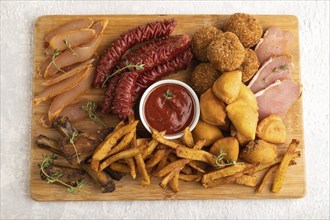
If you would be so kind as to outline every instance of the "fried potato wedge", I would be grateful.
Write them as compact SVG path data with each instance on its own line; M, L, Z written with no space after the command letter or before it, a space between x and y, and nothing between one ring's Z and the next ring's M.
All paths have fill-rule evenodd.
M136 129L133 129L133 130L129 132L129 133L125 135L123 139L119 142L119 144L115 146L107 153L106 157L108 157L119 152L123 150L127 147L128 147L129 144L133 138L136 132Z
M184 131L184 134L182 138L185 145L186 145L191 148L195 145L193 137L189 127L186 127Z
M173 192L177 193L175 192L179 192L179 173L178 171L170 181L169 183L170 187L173 191Z
M196 181L200 181L202 176L200 175L194 175L196 174L189 175L180 173L179 176L179 180L182 180L186 182Z
M218 170L212 171L203 175L201 180L203 184L206 183L211 182L217 179L223 178L224 177L233 175L236 173L243 171L247 166L247 164L237 164L235 165L223 168Z
M235 182L236 183L242 185L250 186L251 187L255 187L257 184L257 180L256 176L248 175L242 175L242 176L236 179Z
M259 138L273 144L281 144L285 142L286 138L286 129L284 124L280 116L275 114L272 114L267 117L261 121L257 127L256 133Z
M157 150L155 154L146 162L146 168L149 169L150 169L157 165L166 154L166 150L162 149L158 150Z
M115 162L109 165L109 167L113 170L119 172L126 173L130 173L130 171L131 171L129 166L126 164Z
M217 165L216 164L216 160L215 156L208 152L203 150L198 150L192 149L185 147L181 147L181 146L176 148L176 155L181 158L185 158L185 159L201 161L209 164L213 166Z
M130 170L130 174L133 179L136 179L136 168L135 163L133 158L127 158L125 159L124 159L127 164L128 165Z
M280 191L282 187L284 178L284 176L286 172L291 160L292 160L294 153L295 155L295 150L299 144L300 142L300 141L296 139L292 139L292 140L285 154L284 155L279 167L278 171L275 177L272 188L272 192L274 192L275 193Z
M138 121L135 121L118 129L108 135L105 139L97 148L94 152L93 157L94 160L103 160L107 155L109 151L113 148L120 138L127 134L136 128Z
M171 179L178 174L179 174L180 170L184 167L176 167L165 176L159 185L163 188L167 187L165 186L171 181L169 180L173 180Z
M156 173L154 175L158 177L162 177L168 174L175 169L180 168L180 170L182 170L184 166L188 163L189 163L189 160L185 159L181 159L176 161L175 161L169 164L162 169L160 170Z
M153 129L151 129L152 133L152 137L160 143L161 143L171 148L175 149L179 146L184 146L174 141L167 140L167 139L163 137L162 132L158 132L157 130Z

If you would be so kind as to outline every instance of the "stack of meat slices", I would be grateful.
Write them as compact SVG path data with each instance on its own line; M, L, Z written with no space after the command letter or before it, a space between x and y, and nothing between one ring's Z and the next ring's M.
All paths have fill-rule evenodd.
M258 102L259 110L259 121L265 118L271 114L279 114L283 120L287 112L293 104L299 97L301 93L300 85L295 81L292 78L293 67L292 58L290 54L290 47L293 40L290 32L284 31L277 27L270 27L265 34L256 47L255 51L262 66L250 82L248 86L255 94Z
M169 36L173 31L176 24L174 20L165 20L146 24L138 27L132 30L118 38L101 58L97 68L97 74L93 83L95 87L101 87L106 84L108 86L103 99L100 110L101 113L107 113L112 112L118 115L121 120L125 120L129 116L134 115L133 107L144 91L154 82L167 75L181 70L186 68L190 62L193 56L190 50L191 38L187 35L183 35ZM130 68L125 72L119 73L113 76L105 83L108 74L112 74L115 68L124 69L128 65L136 65L138 64L143 65L143 68ZM137 49L129 51L133 46L138 46ZM142 45L137 45L150 40L154 40Z

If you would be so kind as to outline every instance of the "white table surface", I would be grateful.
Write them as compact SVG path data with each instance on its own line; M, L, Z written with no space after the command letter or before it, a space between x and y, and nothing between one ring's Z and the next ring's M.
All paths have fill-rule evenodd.
M304 2L284 1L265 2L261 1L249 2L245 1L217 2L180 1L175 3L167 1L146 2L124 1L110 2L100 1L1 1L1 158L1 219L103 219L107 218L120 219L172 219L176 218L187 219L231 219L235 218L244 219L329 219L329 3L325 1L308 1ZM32 39L34 21L38 16L52 14L147 14L151 13L162 14L230 14L236 12L244 12L254 14L290 14L298 16L300 28L301 62L301 69L303 89L306 158L307 164L307 196L302 199L266 200L173 201L98 202L34 202L29 195L29 164L30 142L31 86L33 44Z

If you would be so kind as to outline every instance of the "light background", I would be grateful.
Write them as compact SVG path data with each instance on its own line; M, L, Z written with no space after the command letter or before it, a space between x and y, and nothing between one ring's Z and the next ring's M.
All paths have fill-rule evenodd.
M323 1L201 1L147 1L143 2L131 1L58 1L1 1L1 149L1 219L106 219L154 219L158 218L167 219L179 218L184 219L232 219L236 218L245 219L329 219L329 2ZM307 164L307 196L302 199L270 200L169 201L102 202L63 202L41 203L31 200L29 196L29 167L31 95L32 57L33 52L32 43L33 27L35 19L39 16L50 14L188 14L230 14L237 12L244 12L254 14L289 14L298 16L300 28L301 68L303 91L303 99L306 158Z

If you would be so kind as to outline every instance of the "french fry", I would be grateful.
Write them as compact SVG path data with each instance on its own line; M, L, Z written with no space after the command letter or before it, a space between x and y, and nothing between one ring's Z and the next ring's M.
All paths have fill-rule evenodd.
M112 170L124 173L130 173L130 169L128 165L120 163L115 162L115 163L110 164L109 166Z
M278 164L282 161L283 157L283 156L281 157L276 159L270 163L264 164L260 164L256 166L256 172L258 172L265 169L272 167L274 165ZM297 151L293 154L292 159L300 158L301 156L301 155L300 151Z
M182 138L185 145L186 145L191 148L194 147L195 144L194 141L192 134L189 127L186 127L184 131L183 138Z
M144 144L143 146L142 146L138 148L129 149L124 151L122 151L116 154L109 157L101 163L99 170L101 170L101 171L112 163L117 161L121 159L125 159L129 158L134 157L139 154L144 150L145 146Z
M206 173L206 171L195 162L197 161L190 161L188 164L189 166L198 171L202 173Z
M206 144L206 140L198 140L197 142L193 147L193 149L197 150L201 150L205 145Z
M146 138L138 138L136 139L137 145L137 146L141 146L148 143L150 139Z
M149 186L150 184L150 178L145 166L145 164L141 154L137 154L139 155L135 156L135 159L139 173L141 177L141 182L143 186Z
M203 175L202 179L202 183L206 183L211 182L217 179L223 178L224 177L233 175L236 173L243 171L247 166L247 164L235 164L237 165L230 166L217 170L213 171Z
M204 182L203 185L204 187L209 188L215 187L217 186L226 184L235 182L236 180L244 175L251 175L255 170L255 166L251 164L248 164L243 170L232 175L228 176L218 179L215 180L210 182Z
M150 169L157 165L160 161L165 155L166 154L166 150L157 150L153 157L149 159L146 163L146 165L145 163L147 169Z
M100 161L92 159L91 162L91 169L95 171L98 171L100 163Z
M257 184L257 180L256 176L248 175L242 175L242 176L236 179L235 182L236 183L242 185L250 186L251 187L255 187Z
M168 151L165 156L161 159L157 166L157 167L153 172L153 174L156 173L162 169L169 164L168 159L167 161L168 157L169 153L170 155L170 151Z
M157 140L153 139L149 142L147 149L142 153L143 160L144 159L145 159L152 154L152 153L157 146L159 144ZM162 134L162 135L166 133L164 132L159 133Z
M165 188L169 181L177 174L178 174L183 167L179 166L181 167L177 167L170 171L163 179L159 185L163 188Z
M175 169L180 168L180 170L183 169L184 165L188 163L190 161L186 159L181 159L176 161L175 161L169 164L162 169L160 170L156 173L154 175L158 177L162 177L168 174Z
M107 154L117 142L120 138L127 134L132 130L135 129L138 123L138 121L135 121L131 123L122 127L115 131L109 134L105 139L97 148L94 152L93 157L91 157L95 160L102 160L107 157L106 156Z
M161 143L165 145L170 147L171 148L175 149L179 146L185 146L178 143L176 143L173 141L168 140L163 137L162 133L157 131L158 130L152 129L151 128L152 133L152 137L160 143Z
M204 162L208 163L213 166L217 165L216 164L216 160L215 156L210 153L206 151L192 149L185 147L180 146L176 148L176 154L178 157L187 159L191 160L195 160Z
M120 142L119 144L114 147L107 153L106 157L108 157L121 151L125 149L129 144L133 138L136 132L136 129L134 129L131 131L126 135L124 137Z
M200 175L189 175L180 173L179 175L179 179L184 181L187 182L196 181L200 181L202 176Z
M284 155L282 160L279 166L278 171L275 177L272 188L272 192L274 192L275 193L280 191L282 187L283 184L284 176L286 172L290 162L292 159L295 152L296 147L298 146L300 142L296 139L292 139L292 140L285 154Z
M135 163L133 158L129 158L125 159L125 160L130 169L130 174L133 179L136 179L136 170Z
M169 184L171 188L173 191L173 192L177 193L175 192L179 192L179 173L180 172L176 173L172 179L170 180Z
M184 166L182 170L183 173L188 174L192 174L192 169L190 167L186 166ZM169 154L168 158L169 162L173 162L178 160L180 159L173 154Z
M114 131L115 131L121 128L125 125L124 121L121 121L115 126Z

